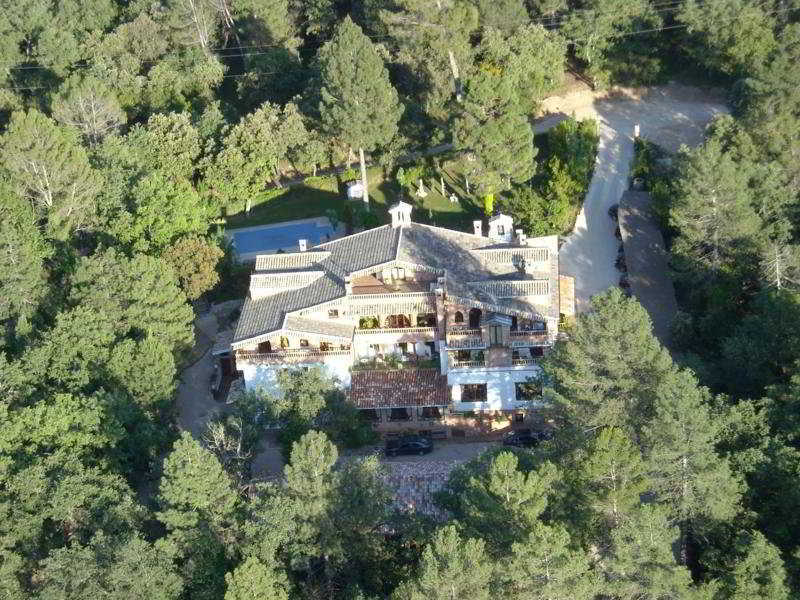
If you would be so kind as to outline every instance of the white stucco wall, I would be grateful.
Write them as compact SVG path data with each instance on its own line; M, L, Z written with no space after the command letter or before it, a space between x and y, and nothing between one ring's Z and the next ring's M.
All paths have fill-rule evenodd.
M243 372L245 386L247 390L262 388L271 393L277 393L277 372L284 368L297 369L305 367L322 367L332 376L336 377L343 387L348 387L350 383L350 372L351 360L349 356L345 356L340 359L329 358L323 363L306 363L295 365L269 365L245 363L236 366Z
M521 367L476 369L464 370L451 370L447 373L448 383L451 387L452 405L454 411L513 410L529 406L530 402L516 401L515 383L525 382L528 378L540 375L541 371L539 367L535 365ZM485 402L461 402L461 385L468 384L480 384L487 383L487 398Z

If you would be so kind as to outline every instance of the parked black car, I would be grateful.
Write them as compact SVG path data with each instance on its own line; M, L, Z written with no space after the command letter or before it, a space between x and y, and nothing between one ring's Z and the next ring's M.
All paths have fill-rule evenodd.
M535 432L525 429L509 432L503 440L503 444L508 446L525 447L529 448L537 446L542 441L552 439L552 433L548 431Z
M385 452L386 456L394 456L406 454L417 454L421 455L429 453L433 450L433 444L430 439L420 436L408 436L400 438L388 440L386 443Z

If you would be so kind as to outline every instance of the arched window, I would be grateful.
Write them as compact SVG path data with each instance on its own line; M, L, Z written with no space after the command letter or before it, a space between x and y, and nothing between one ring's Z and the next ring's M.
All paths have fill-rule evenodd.
M474 308L469 311L469 327L472 329L476 329L480 327L480 324L482 312L480 309Z
M458 324L462 324L464 321L464 317L462 312L458 311L457 311L454 316L454 323Z

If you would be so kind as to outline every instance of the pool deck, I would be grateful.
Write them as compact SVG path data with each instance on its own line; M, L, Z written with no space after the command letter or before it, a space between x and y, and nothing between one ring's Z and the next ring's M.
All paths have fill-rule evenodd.
M318 217L240 228L233 229L226 231L226 237L233 242L235 246L234 234L247 232L262 231L267 233L272 229L282 229L289 225L312 224L320 228L329 228L334 232L330 239L338 239L346 234L346 226L340 222L335 230L327 217ZM241 253L237 252L237 257L240 262L251 262L255 260L258 255L277 253L279 249L285 252L295 252L299 251L299 247L296 243L292 245L276 248L272 248L251 252ZM313 240L309 240L309 247L314 246Z

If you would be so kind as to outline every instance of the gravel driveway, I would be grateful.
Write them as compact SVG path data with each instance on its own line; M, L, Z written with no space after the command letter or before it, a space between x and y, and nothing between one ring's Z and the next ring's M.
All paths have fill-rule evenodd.
M694 145L701 143L706 125L717 115L728 111L720 99L712 94L695 88L672 84L640 91L634 90L616 91L610 94L584 91L546 99L542 107L547 116L533 124L537 133L545 131L572 113L579 119L592 118L597 119L600 139L594 175L573 231L566 239L560 251L561 272L575 277L576 311L588 310L590 297L618 283L619 273L613 265L620 242L614 235L615 224L608 216L608 207L619 202L622 193L627 189L631 161L633 157L633 136L635 124L640 124L640 135L674 152L681 144Z

